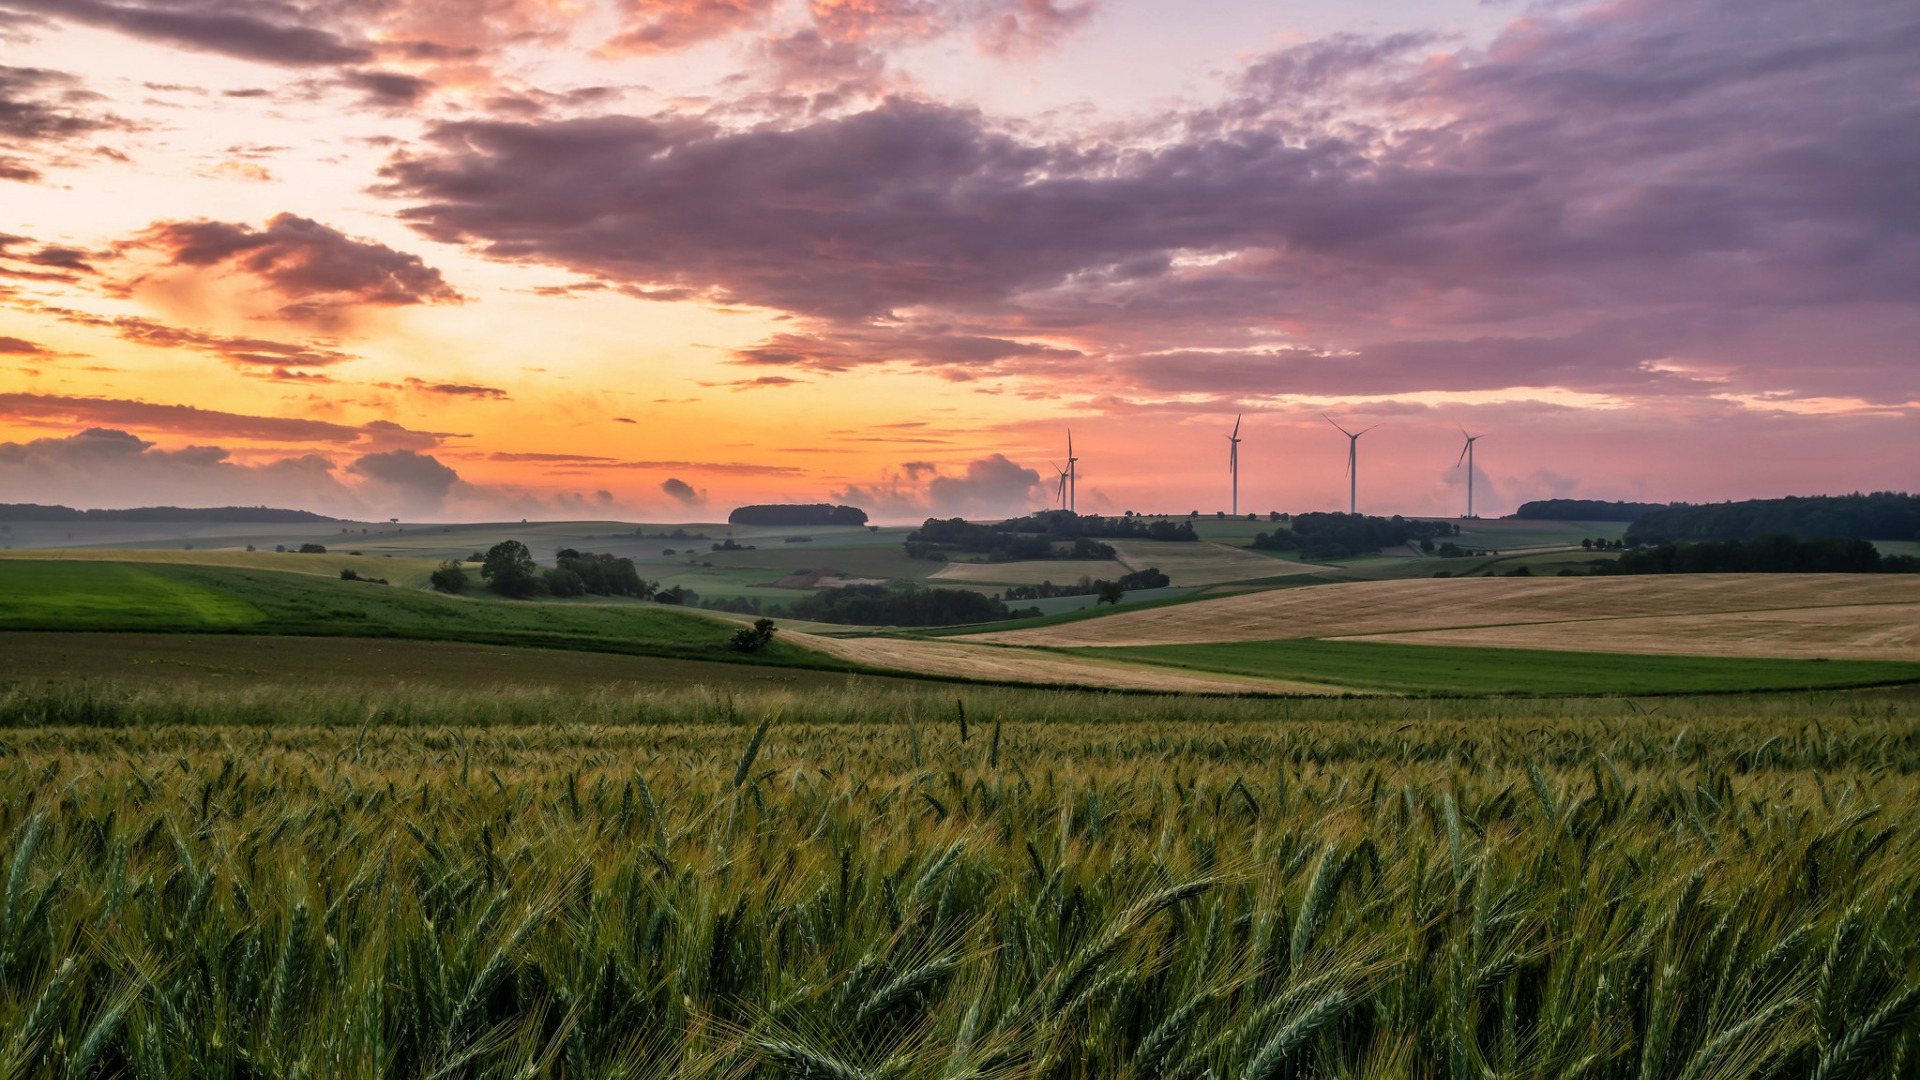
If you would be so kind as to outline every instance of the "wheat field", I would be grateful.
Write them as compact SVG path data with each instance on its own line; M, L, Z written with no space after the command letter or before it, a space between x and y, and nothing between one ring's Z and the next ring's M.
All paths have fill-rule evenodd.
M1619 577L1423 579L1351 583L1238 595L1140 611L1121 611L1097 620L958 637L952 640L1045 646L1119 646L1362 636L1481 627L1504 627L1502 644L1544 647L1580 622L1663 616L1708 616L1744 612L1866 607L1875 609L1847 616L1866 647L1882 647L1881 628L1911 626L1913 605L1920 604L1920 577L1909 575L1832 575L1728 574ZM1659 635L1682 650L1710 619ZM1609 630L1604 625L1592 627L1586 641L1603 641ZM1860 658L1920 659L1911 652ZM1550 634L1526 629L1530 624L1555 624ZM1834 650L1845 647L1848 638L1832 642Z
M122 691L71 687L0 690L0 1065L9 1077L306 1077L1309 1078L1887 1078L1912 1076L1920 1053L1919 705L1911 694L1560 702L1226 701L998 691L838 691L802 695L284 692L268 687Z

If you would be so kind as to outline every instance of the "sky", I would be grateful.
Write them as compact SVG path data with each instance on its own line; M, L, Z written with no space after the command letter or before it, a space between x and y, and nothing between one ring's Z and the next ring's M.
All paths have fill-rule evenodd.
M0 502L289 506L363 518L713 520L748 501L852 502L882 521L1009 514L1050 503L1072 430L1081 512L1208 513L1230 506L1226 435L1240 422L1240 511L1345 509L1347 441L1328 421L1359 430L1359 510L1427 515L1464 513L1463 431L1477 434L1476 510L1497 515L1538 497L1689 501L1914 488L1920 387L1920 8L1907 0L1617 0L1613 2L1016 0L0 0Z

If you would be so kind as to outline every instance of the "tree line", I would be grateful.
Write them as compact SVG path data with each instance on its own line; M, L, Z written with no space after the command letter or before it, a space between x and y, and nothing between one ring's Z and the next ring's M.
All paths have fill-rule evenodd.
M1085 595L1107 595L1110 590L1117 589L1119 593L1147 589L1165 588L1171 585L1170 577L1156 568L1148 568L1123 575L1115 581L1097 580L1083 575L1076 584L1060 585L1044 582L1038 585L1016 585L1007 587L1001 595L1006 600L1032 600Z
M1769 535L1741 541L1705 541L1694 543L1666 543L1626 550L1615 560L1596 560L1591 564L1595 573L1602 574L1764 573L1920 573L1920 558L1902 555L1884 556L1866 540L1828 537L1805 539L1782 535Z
M729 514L727 523L739 525L817 526L862 526L867 524L868 516L864 510L852 506L821 504L757 504L738 507Z
M947 519L929 518L904 540L906 553L911 557L944 560L954 553L985 555L993 562L1034 560L1055 558L1072 560L1113 559L1115 551L1106 539L1198 541L1191 522L1150 521L1139 517L1105 517L1055 509L990 524L973 522L958 517Z
M1509 518L1532 520L1611 522L1632 522L1654 512L1687 505L1683 503L1656 503L1575 499L1548 499L1524 502Z

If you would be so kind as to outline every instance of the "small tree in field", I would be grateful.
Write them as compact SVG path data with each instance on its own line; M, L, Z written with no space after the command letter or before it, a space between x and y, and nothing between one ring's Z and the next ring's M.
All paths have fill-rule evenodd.
M1125 589L1119 582L1103 581L1098 583L1098 597L1096 601L1096 607L1100 604L1116 605L1124 599Z
M430 576L430 583L435 590L451 594L462 593L468 584L467 573L459 562L448 561L442 563Z
M734 633L731 639L731 644L734 649L745 652L757 652L771 642L776 630L772 619L761 618L756 620L751 628L742 628Z
M488 588L502 595L512 597L525 597L542 590L545 585L537 574L535 564L530 552L525 545L515 540L505 540L491 547L483 557L481 575Z

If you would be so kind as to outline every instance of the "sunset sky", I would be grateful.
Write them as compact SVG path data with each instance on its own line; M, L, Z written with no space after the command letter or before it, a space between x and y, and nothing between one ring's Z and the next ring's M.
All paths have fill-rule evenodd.
M747 501L851 501L883 520L1008 513L1046 502L1073 428L1083 512L1224 510L1228 430L1243 413L1242 510L1345 509L1345 439L1320 416L1376 429L1360 443L1362 511L1457 515L1465 504L1459 427L1481 434L1477 503L1488 514L1543 496L1689 501L1914 487L1920 436L1920 9L1912 0L1623 0L1615 3L1345 0L0 0L0 502L291 506L362 518L711 520Z

